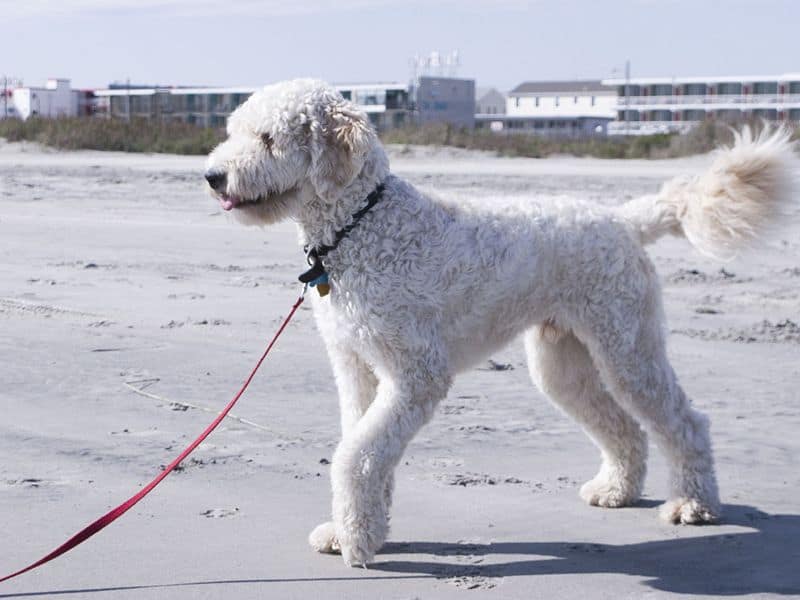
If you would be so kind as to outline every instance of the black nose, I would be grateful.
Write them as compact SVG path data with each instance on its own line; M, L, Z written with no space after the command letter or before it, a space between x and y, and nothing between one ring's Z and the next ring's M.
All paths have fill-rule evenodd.
M219 191L226 186L227 178L226 172L218 170L210 170L205 173L205 178L212 189Z

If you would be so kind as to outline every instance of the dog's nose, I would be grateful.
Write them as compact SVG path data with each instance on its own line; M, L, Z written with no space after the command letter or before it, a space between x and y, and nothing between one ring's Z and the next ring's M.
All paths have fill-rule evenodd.
M205 178L212 189L219 191L224 188L227 182L227 176L225 171L215 170L210 170L205 173Z

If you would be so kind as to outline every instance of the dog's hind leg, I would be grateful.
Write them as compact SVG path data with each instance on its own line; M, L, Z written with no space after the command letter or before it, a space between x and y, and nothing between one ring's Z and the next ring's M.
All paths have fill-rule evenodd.
M602 293L603 301L596 297L588 305L592 314L575 330L578 337L585 342L604 383L614 397L654 438L660 449L665 453L670 469L670 499L662 508L662 517L672 522L690 524L716 521L721 510L713 462L708 419L692 407L680 385L667 357L662 321L659 286L651 266L646 274L638 273L639 286L626 282L619 288L626 290L627 294ZM630 293L638 287L638 294Z
M571 332L562 332L547 324L529 330L524 337L531 377L536 384L557 406L579 423L602 452L602 464L597 475L581 487L580 496L591 505L607 507L622 507L633 503L640 497L646 472L647 444L646 435L633 418L617 404L604 387L587 349Z

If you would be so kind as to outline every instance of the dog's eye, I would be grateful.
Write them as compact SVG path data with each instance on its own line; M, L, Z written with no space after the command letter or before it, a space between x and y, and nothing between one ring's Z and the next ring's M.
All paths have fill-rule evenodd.
M273 145L273 139L270 134L266 133L260 135L261 140L262 142L268 150L271 150Z

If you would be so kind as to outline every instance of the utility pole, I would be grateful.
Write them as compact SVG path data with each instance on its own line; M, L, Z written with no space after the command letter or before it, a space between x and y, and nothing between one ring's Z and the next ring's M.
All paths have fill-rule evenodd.
M630 100L630 60L628 59L625 64L625 84L624 95L625 99L624 103L625 109L625 131L626 135L630 135L629 122L630 116L629 112Z

